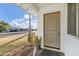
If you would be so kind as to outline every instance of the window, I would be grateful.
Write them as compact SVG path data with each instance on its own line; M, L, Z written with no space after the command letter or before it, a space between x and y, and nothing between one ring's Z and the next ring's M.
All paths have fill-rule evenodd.
M76 3L69 3L68 6L68 34L71 34L76 36Z
M77 4L78 6L78 37L79 35L79 3Z

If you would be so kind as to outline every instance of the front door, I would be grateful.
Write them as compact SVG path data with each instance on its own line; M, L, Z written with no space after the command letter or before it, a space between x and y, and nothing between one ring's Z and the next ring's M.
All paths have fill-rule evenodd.
M60 12L55 12L53 13L45 14L44 17L44 37L45 41L44 45L47 47L59 48L58 49L60 48Z

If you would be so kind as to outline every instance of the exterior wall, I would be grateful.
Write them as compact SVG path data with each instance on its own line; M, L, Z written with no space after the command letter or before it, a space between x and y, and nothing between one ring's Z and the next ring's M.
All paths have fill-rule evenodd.
M61 15L60 16L60 50L65 53L66 57L68 54L68 56L79 55L79 39L77 37L67 34L67 4L54 4L56 5L52 5L48 7L44 7L40 9L39 14L38 27L38 35L42 37L43 41L42 39L42 49L44 46L44 34L43 27L44 29L43 24L43 14L49 13L53 12L60 11Z

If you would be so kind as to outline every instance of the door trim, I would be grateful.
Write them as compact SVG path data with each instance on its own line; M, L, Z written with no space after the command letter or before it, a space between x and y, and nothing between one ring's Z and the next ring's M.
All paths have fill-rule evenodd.
M57 13L61 14L60 13L60 11L55 11L57 12L46 13L48 14L43 14L43 27L44 25L43 29L44 35L43 33L44 37L44 47L52 48L60 50L61 49L56 47L46 46L45 43L45 15L56 13ZM59 46L60 48L60 36L59 37ZM59 24L59 29L60 27L60 22ZM60 16L59 14L59 19L60 17ZM59 34L60 35L61 31ZM60 19L59 20L62 21ZM60 32L60 29L59 30Z

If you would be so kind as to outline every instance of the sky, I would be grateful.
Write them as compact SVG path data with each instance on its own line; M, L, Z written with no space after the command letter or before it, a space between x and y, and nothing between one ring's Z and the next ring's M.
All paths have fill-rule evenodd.
M4 3L0 3L0 20L2 20L10 24L11 26L21 28L28 28L29 24L28 25L29 22L28 20L29 16L28 18L28 13L21 8L16 6L15 4L8 3L2 4ZM32 28L37 28L37 17L33 15L32 14L32 19L31 24L32 22Z

